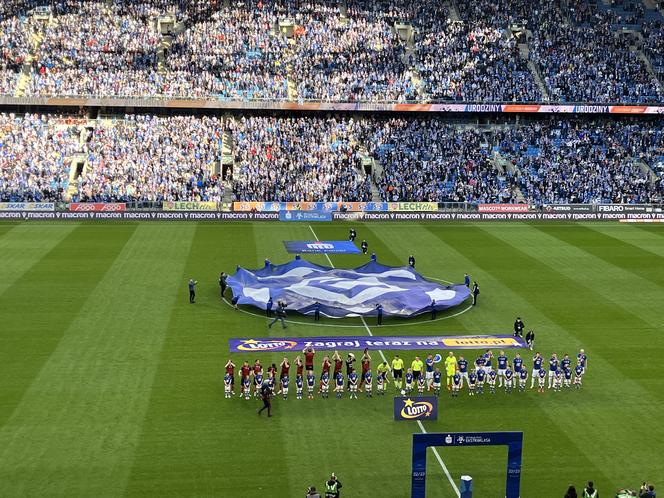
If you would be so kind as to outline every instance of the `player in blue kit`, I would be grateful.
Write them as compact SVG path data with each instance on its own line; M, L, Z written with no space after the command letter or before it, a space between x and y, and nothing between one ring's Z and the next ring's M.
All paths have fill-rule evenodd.
M549 370L548 389L551 389L554 380L555 374L555 373L558 369L559 365L559 361L556 353L553 353L549 361Z
M528 373L527 368L523 367L522 367L518 374L519 382L519 389L520 393L525 391L528 377Z
M468 375L468 380L469 396L474 396L477 380L477 374L474 372L470 372Z
M433 382L434 362L433 357L430 353L425 360L425 375L428 392L432 389Z
M567 369L571 369L571 359L570 359L568 354L565 354L563 358L560 362L560 367L563 371L563 372Z
M560 391L562 386L563 377L562 370L561 371L560 368L555 371L554 375L553 390L556 391Z
M376 378L376 392L377 396L383 396L385 392L385 378L379 373L377 373Z
M483 356L484 360L485 360L484 365L484 369L486 374L488 375L488 373L492 370L493 354L491 350L487 349Z
M477 394L483 394L484 392L484 387L486 379L486 373L483 367L477 371L477 384L476 388Z
M310 373L306 375L308 376L307 377L308 399L314 399L315 378L316 377L312 374Z
M336 396L338 399L342 398L344 386L344 379L343 375L340 370L336 375L335 382L335 392Z
M514 374L518 376L520 372L523 365L523 359L520 354L520 353L517 352L513 361L513 368Z
M254 380L254 397L258 398L261 394L261 392L263 381L263 375L259 373L255 375Z
M364 375L364 389L366 397L367 397L371 398L373 394L372 379L372 375L371 370L367 370Z
M563 370L564 380L563 378L564 387L568 389L571 388L572 376L572 372L571 368L568 368Z
M302 399L303 387L303 379L302 375L297 375L296 378L296 398L298 399Z
M542 367L543 362L543 358L538 351L533 358L533 366L531 380L531 390L534 386L535 381L538 377L539 372Z
M243 378L243 383L242 387L244 396L246 400L249 400L251 396L251 380L249 376L247 376Z
M512 393L514 377L514 373L511 368L508 367L505 372L505 392L508 394Z
M486 362L484 356L482 355L477 358L474 363L475 363L475 370L476 372L481 369L484 369L485 363Z
M348 378L349 380L349 399L357 399L358 377L358 376L355 370L353 369L350 374Z
M276 394L281 394L283 395L283 399L287 399L288 395L289 387L289 377L287 376L283 376L280 382L281 386L280 391Z
M463 356L459 356L459 358L457 362L458 368L458 370L461 376L461 388L463 388L463 384L464 378L468 383L469 381L468 370L468 364L467 360L465 360Z
M442 375L439 368L436 368L434 372L433 373L433 381L432 385L435 397L440 395L441 379Z
M224 377L224 386L225 398L230 398L232 394L231 395L232 381L232 376L228 373L226 373Z
M584 372L583 366L582 366L580 362L579 362L575 368L574 375L574 385L576 389L580 389L582 384L582 379Z
M412 392L413 388L413 382L414 378L413 375L412 370L413 369L409 368L408 369L405 376L405 394L409 394Z
M586 354L585 353L584 349L580 349L579 353L577 355L577 362L581 362L580 363L583 369L583 373L585 374L586 366L587 368L587 363L588 359Z
M503 350L501 350L499 355L497 358L498 380L499 382L498 387L502 387L505 376L505 371L508 365L508 359Z
M322 398L327 399L329 396L329 373L326 371L324 371L321 376L320 385L320 390L322 397Z
M459 372L457 371L454 375L452 379L452 397L457 397L461 385L462 379L462 378Z
M417 381L417 386L419 395L422 396L424 395L424 391L426 386L426 378L421 375L420 375Z
M543 394L546 381L547 372L544 368L540 368L540 369L537 374L538 382L538 392Z
M497 377L497 373L495 370L491 370L488 375L488 379L487 379L489 387L489 391L491 394L495 394L496 382Z

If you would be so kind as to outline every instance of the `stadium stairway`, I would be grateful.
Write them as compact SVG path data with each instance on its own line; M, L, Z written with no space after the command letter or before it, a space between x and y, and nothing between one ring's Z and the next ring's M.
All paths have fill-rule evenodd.
M30 38L31 44L30 51L24 62L19 75L14 92L14 97L23 97L32 77L33 71L33 62L38 59L44 37L44 29L49 23L54 22L52 16L46 16L41 13L35 13L33 16L37 30L30 33Z
M447 8L450 16L450 20L456 22L462 21L461 20L461 19L458 8L456 4L455 0L451 0L442 4Z
M633 163L636 166L640 168L642 172L648 176L650 183L654 185L657 182L658 178L657 174L654 172L650 166L643 162L635 159Z
M232 184L232 174L234 163L234 156L233 152L234 148L234 141L231 133L226 130L223 134L222 142L221 161L221 169L220 173Z
M532 32L528 30L525 33L525 42L518 44L520 58L525 61L533 77L535 82L543 96L543 101L550 101L550 96L549 91L545 83L539 68L530 58L530 48L528 40L532 37Z

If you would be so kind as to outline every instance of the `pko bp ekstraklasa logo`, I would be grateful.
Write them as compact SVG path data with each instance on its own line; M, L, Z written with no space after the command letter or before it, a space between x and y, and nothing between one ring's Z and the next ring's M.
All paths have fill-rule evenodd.
M431 416L433 412L433 404L429 402L425 401L413 401L412 399L408 398L403 401L404 405L401 410L401 416L405 419L413 419L426 418Z
M249 339L243 341L238 347L237 349L243 351L259 351L282 350L286 350L293 349L298 343L294 341L282 340L260 340Z

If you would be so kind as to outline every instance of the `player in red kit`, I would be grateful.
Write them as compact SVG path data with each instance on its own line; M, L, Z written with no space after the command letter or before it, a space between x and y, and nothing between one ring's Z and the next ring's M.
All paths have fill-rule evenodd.
M314 367L314 359L315 351L313 347L308 347L303 349L303 352L305 356L305 368L307 372L307 375L312 375Z
M280 378L281 381L284 377L288 377L289 375L290 364L288 358L284 357L280 365L281 369Z
M359 390L361 393L365 377L365 375L370 369L371 357L368 352L368 348L364 348L363 355L361 359L362 373L360 377Z
M302 377L303 373L303 364L301 359L299 355L298 355L295 360L296 368L297 368L296 375L300 377Z
M338 373L341 372L343 365L343 361L340 356L338 352L339 351L335 351L332 359L334 362L334 372L333 379L336 379Z
M231 386L231 390L234 394L234 373L235 365L230 358L225 365L226 374L230 375Z
M244 379L249 377L252 369L247 361L245 361L242 366L241 369L241 379L243 383Z
M330 378L329 374L331 366L331 362L329 358L329 356L325 355L323 361L322 366L322 370L320 378L322 380L325 375L326 373L328 381ZM319 395L322 391L322 383L319 383Z
M256 359L253 368L253 372L254 376L263 374L263 368L260 362L260 360Z

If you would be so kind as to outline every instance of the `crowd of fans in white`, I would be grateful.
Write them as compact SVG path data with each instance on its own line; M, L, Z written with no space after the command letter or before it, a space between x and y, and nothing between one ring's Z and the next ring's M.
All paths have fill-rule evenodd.
M454 124L439 118L386 118L378 116L282 117L253 116L222 119L213 117L129 115L115 122L99 121L91 133L80 134L80 126L66 126L55 116L0 114L0 201L62 201L68 188L72 158L79 154L87 159L78 177L74 176L73 200L107 202L193 200L221 201L224 197L224 183L216 172L222 157L224 134L232 139L234 166L228 178L233 191L227 199L249 201L372 201L371 179L363 169L362 154L376 158L381 168L373 172L381 200L402 201L517 202L517 186L527 201L534 203L597 202L661 202L664 191L663 179L654 182L635 162L653 165L661 154L664 123L661 119L638 123L622 120L541 120L516 126L514 122L488 127ZM497 151L515 167L499 171L492 155Z
M339 101L409 101L423 98L474 101L539 101L543 97L527 64L529 58L536 63L553 100L593 102L651 102L662 98L662 90L635 51L611 28L617 22L632 21L598 9L583 0L544 2L480 0L476 2L457 2L461 20L456 22L447 8L432 0L413 2L406 0L347 0L347 10L342 12L338 4L315 0L244 0L225 7L221 1L187 2L173 0L113 1L64 0L52 3L52 21L39 29L26 12L39 2L9 0L0 18L0 92L12 92L19 67L28 52L29 30L42 29L44 38L34 64L34 73L26 93L30 95L68 94L138 96L155 95L241 99L309 99ZM662 34L660 22L643 23L643 52L661 62ZM174 31L171 47L164 51L156 28L158 15L171 11L183 27ZM530 56L520 54L517 39L508 28L514 21L525 21ZM408 21L415 29L412 50L394 29L396 21ZM279 28L280 19L294 22L294 36L290 40ZM163 56L164 66L159 72L158 59Z

